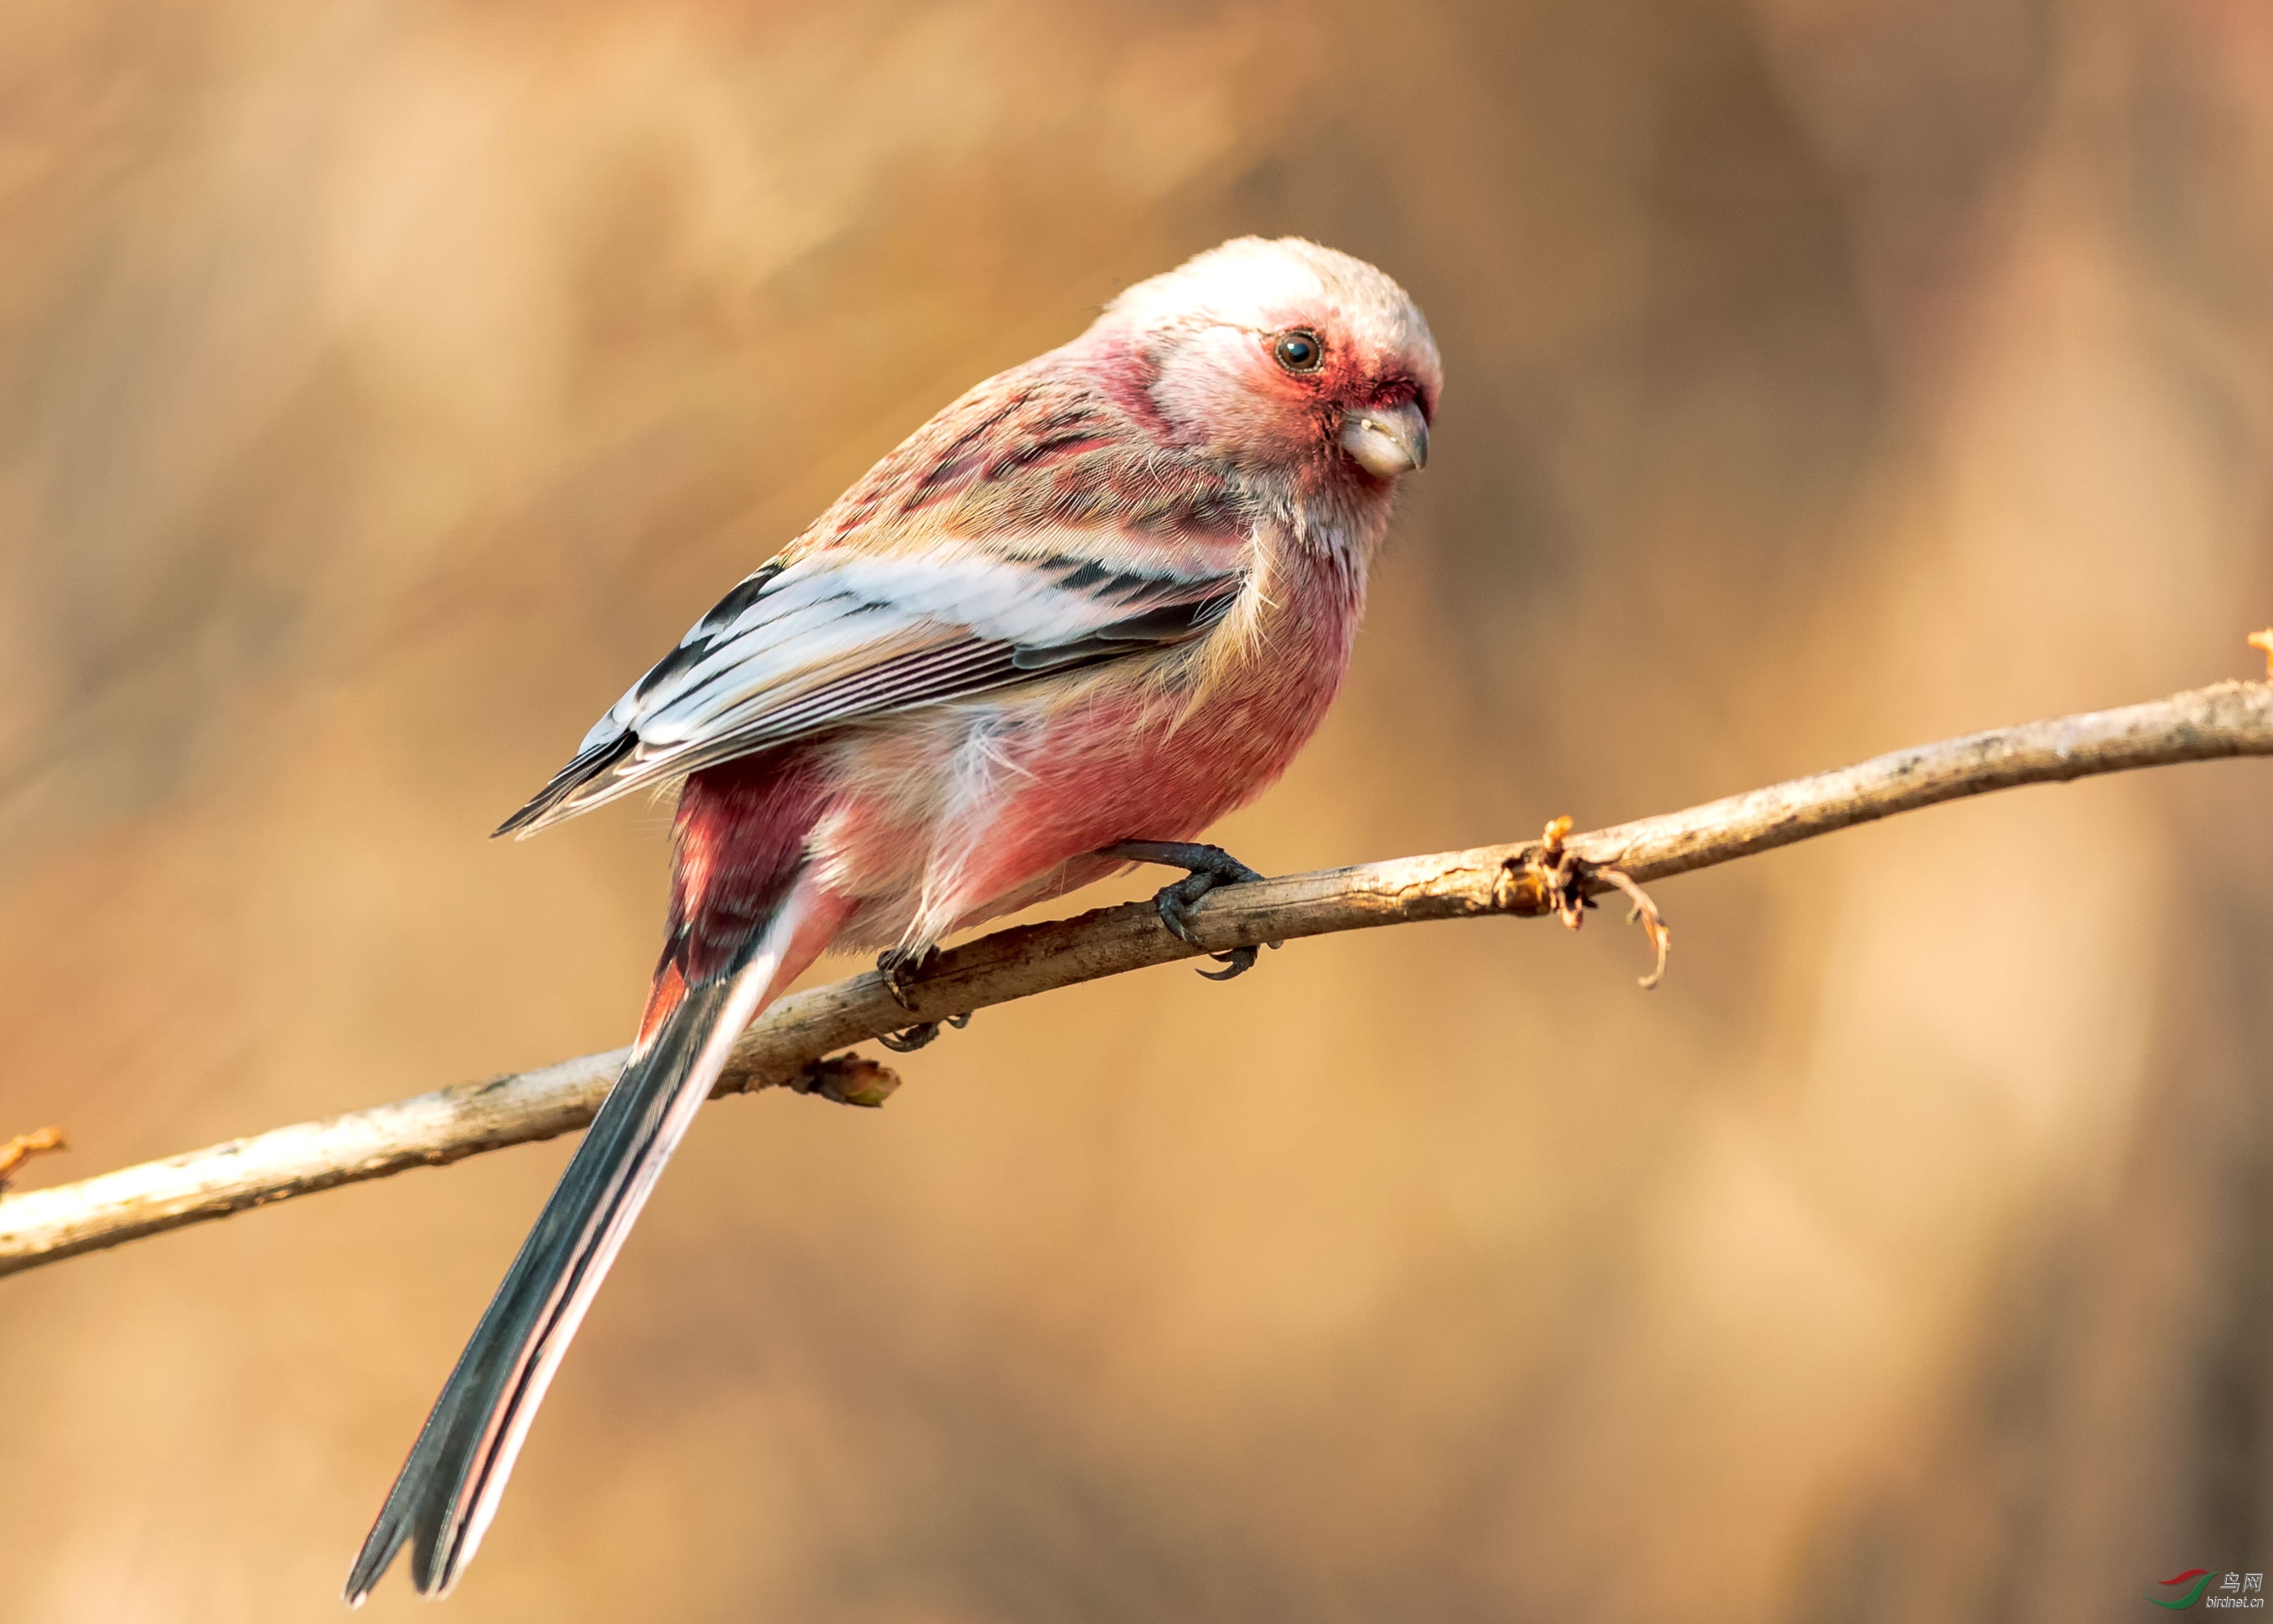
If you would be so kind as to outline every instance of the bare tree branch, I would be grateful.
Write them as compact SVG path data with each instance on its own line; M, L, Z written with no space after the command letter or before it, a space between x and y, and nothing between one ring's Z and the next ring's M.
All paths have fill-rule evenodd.
M897 1081L884 1068L856 1057L823 1060L849 1044L1090 980L1238 947L1388 924L1491 914L1573 916L1573 898L1676 876L1921 807L2014 786L2218 757L2273 755L2273 683L2225 683L2141 705L2056 718L1910 748L1680 811L1579 835L1420 857L1290 876L1213 891L1196 906L1191 944L1169 933L1149 903L1128 904L1061 921L998 931L940 955L919 976L904 1007L873 972L784 998L744 1036L716 1093L788 1086L857 1104L877 1104ZM588 1124L627 1055L621 1049L253 1136L60 1186L0 1197L0 1274L334 1186L561 1134Z

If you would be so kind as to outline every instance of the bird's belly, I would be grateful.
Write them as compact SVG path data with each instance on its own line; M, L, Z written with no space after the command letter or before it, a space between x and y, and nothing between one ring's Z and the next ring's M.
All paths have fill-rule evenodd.
M816 832L814 846L824 884L857 902L840 946L926 945L952 930L1078 887L1123 865L1091 853L1121 839L1188 839L1259 793L1280 775L1323 718L1339 685L1348 648L1342 628L1326 624L1298 647L1279 639L1271 659L1240 662L1213 673L1113 671L1092 681L1018 693L844 742L848 795Z

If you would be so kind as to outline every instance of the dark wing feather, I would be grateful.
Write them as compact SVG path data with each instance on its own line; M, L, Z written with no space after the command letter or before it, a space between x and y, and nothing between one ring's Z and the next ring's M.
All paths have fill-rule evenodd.
M738 585L627 693L589 734L577 756L496 832L523 835L638 788L836 726L992 690L1190 641L1220 622L1248 585L1239 556L1196 566L1187 547L1147 567L1050 553L1009 557L971 551L903 558L825 553L766 568Z

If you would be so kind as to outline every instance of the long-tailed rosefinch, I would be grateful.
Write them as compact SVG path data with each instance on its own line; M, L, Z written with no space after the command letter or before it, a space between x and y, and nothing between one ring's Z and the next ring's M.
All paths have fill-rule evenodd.
M352 1571L346 1595L359 1603L407 1539L419 1590L445 1593L475 1553L547 1383L658 1175L751 1019L827 948L884 945L909 963L952 930L1081 885L1123 866L1116 843L1185 840L1274 781L1320 721L1343 676L1397 478L1423 464L1441 377L1435 343L1412 300L1377 268L1305 241L1233 240L1121 295L1079 339L971 390L891 453L784 551L732 589L590 732L574 759L499 832L526 834L618 796L682 779L668 935L632 1056L447 1380Z

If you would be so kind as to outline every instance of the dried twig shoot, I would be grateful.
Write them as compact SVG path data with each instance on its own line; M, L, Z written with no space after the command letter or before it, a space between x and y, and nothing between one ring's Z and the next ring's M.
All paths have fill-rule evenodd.
M1564 815L1546 824L1539 845L1527 854L1527 864L1538 877L1547 907L1574 932L1583 925L1585 910L1596 906L1589 890L1596 885L1616 888L1634 904L1628 922L1640 921L1656 957L1654 970L1638 981L1643 989L1653 989L1662 980L1669 953L1670 930L1653 899L1632 877L1616 867L1587 862L1567 847L1566 840L1575 824L1573 819Z
M50 1126L16 1137L0 1145L0 1191L4 1191L9 1180L22 1164L35 1155L68 1149L67 1139L62 1128Z

